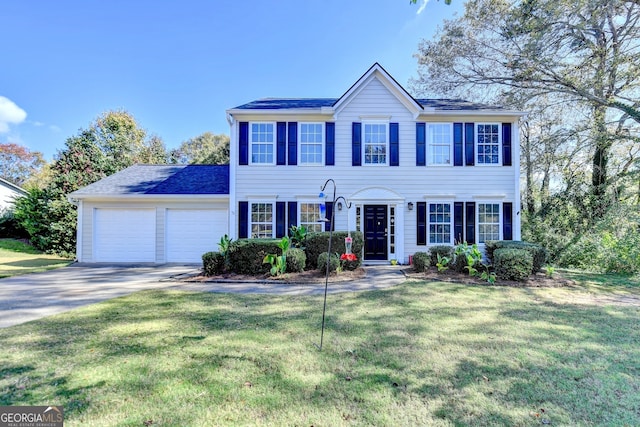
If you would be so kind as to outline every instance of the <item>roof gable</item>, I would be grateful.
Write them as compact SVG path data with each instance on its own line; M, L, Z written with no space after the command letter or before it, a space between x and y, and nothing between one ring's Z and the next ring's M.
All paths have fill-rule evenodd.
M404 89L381 65L376 62L333 104L336 115L369 84L373 79L377 79L411 112L416 115L423 110L423 106Z
M0 178L0 185L4 186L12 191L21 195L27 195L27 191L26 191L19 186L12 183L2 178Z

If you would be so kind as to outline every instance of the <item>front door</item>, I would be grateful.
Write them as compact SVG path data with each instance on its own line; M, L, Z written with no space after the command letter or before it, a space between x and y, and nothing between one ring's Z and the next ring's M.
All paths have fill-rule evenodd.
M387 205L364 205L364 233L365 237L364 248L364 260L387 260L387 236L388 232L387 215Z

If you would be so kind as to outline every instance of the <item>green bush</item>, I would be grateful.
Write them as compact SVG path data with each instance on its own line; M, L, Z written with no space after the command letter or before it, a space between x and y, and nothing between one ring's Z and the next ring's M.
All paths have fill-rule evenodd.
M535 274L537 272L545 265L548 255L546 248L538 244L521 241L514 241L504 240L502 241L489 241L485 242L485 253L489 261L493 264L495 263L494 258L494 252L498 249L506 248L523 249L530 253L533 261L531 273Z
M229 269L234 273L256 275L264 274L270 272L271 265L262 262L267 254L281 254L281 250L278 245L281 239L241 239L235 241L230 244L228 254Z
M430 255L425 252L415 252L412 258L415 271L419 272L423 272L427 270L430 266Z
M533 258L529 250L518 248L500 248L493 251L495 273L498 278L505 280L525 281L531 273L533 268Z
M458 272L471 274L473 270L470 271L469 266L478 271L482 266L482 252L478 249L477 244L469 244L464 242L455 246L454 251L455 258L453 264L453 269Z
M436 245L438 246L433 246L429 248L430 260L431 265L436 265L438 262L438 254L441 258L446 256L449 260L453 258L453 247L445 245Z
M304 271L306 264L306 255L304 250L297 248L291 248L287 251L286 258L286 272L300 272Z
M320 254L328 251L329 232L322 232L320 233L308 233L306 236L305 247L305 251L307 258L307 269L314 269L318 268L317 261ZM352 251L357 257L356 268L360 266L362 262L362 257L364 241L362 232L351 231L352 241ZM344 240L348 234L346 231L333 231L332 244L331 252L341 254L345 253L345 245Z
M225 263L225 257L221 253L215 252L208 252L202 255L203 267L204 274L207 276L211 276L215 275L220 274L224 271Z
M20 222L15 216L12 210L4 210L0 209L0 238L28 239L29 235Z
M317 261L317 268L321 273L326 273L326 269L327 263L328 252L323 252L318 256ZM340 261L338 256L334 252L329 259L329 272L331 273L336 272L340 265Z

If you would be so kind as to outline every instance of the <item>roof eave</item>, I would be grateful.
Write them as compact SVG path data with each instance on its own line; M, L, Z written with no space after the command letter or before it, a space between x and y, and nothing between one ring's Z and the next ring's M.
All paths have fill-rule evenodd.
M124 200L129 201L137 200L151 201L160 200L164 201L173 200L179 200L183 201L187 199L192 200L229 200L229 194L123 194L105 193L101 194L77 193L73 192L66 197L70 200L83 200L106 201L120 201Z

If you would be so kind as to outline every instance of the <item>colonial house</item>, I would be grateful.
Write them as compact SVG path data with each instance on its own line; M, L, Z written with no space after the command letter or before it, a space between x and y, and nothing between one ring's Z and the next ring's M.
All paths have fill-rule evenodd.
M79 205L78 234L78 260L88 262L113 261L198 262L203 252L216 249L216 243L225 232L234 238L271 238L284 236L292 225L304 226L310 231L326 230L330 223L318 221L321 216L335 216L335 230L359 230L365 234L364 263L384 262L395 259L404 264L414 252L427 250L430 246L463 242L483 244L487 240L520 240L519 138L518 123L524 112L459 100L414 98L377 62L338 99L261 99L227 110L231 131L230 166L134 166L69 195ZM320 188L328 182L324 199L319 198ZM334 189L340 201L332 205Z

